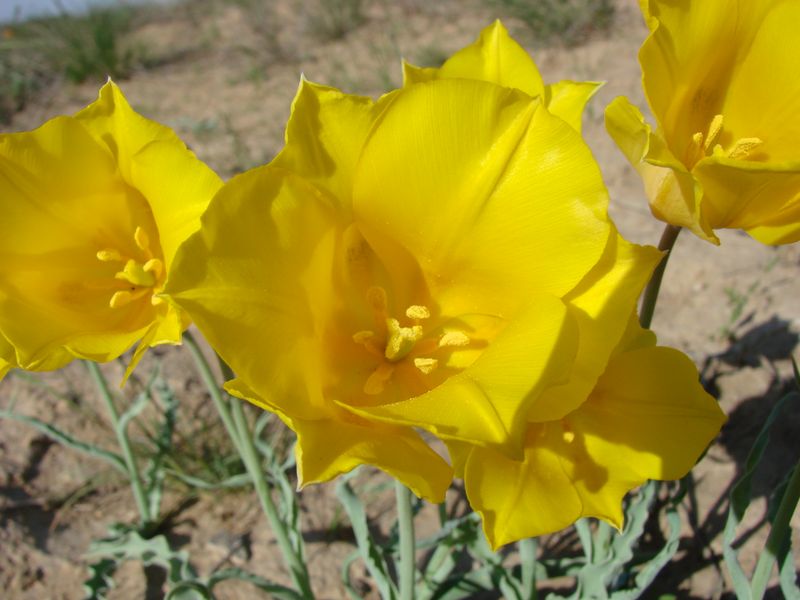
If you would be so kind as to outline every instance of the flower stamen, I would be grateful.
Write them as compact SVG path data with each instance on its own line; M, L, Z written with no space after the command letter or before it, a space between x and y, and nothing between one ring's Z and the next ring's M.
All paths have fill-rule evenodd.
M419 325L415 325L411 327L404 327L400 325L397 319L391 318L387 318L386 323L388 337L385 350L385 357L390 361L395 362L400 360L409 354L414 347L415 343L423 336L423 328Z
M445 332L439 340L438 345L440 348L451 347L463 347L468 345L471 341L469 337L464 332L457 330Z
M762 140L756 137L751 137L749 138L742 138L738 140L728 154L728 158L739 159L744 159L757 147L763 144Z
M687 165L691 168L702 159L712 154L719 156L723 156L734 159L746 159L755 148L764 143L759 137L749 137L737 139L729 150L725 150L722 145L716 142L722 130L724 121L723 115L718 114L713 117L706 133L698 132L693 134L687 152Z
M429 374L433 372L438 366L438 360L434 358L417 357L419 358L414 358L413 362L415 367L424 374Z
M143 261L125 255L116 248L105 248L98 251L95 257L102 262L111 262L124 263L123 268L114 274L114 279L125 284L125 289L121 289L114 292L109 301L109 307L114 308L122 307L149 294L151 295L151 303L156 306L164 301L155 296L154 292L164 274L164 264L162 260L154 257L150 245L150 238L142 227L137 226L133 236L136 246L144 257Z
M365 383L363 389L364 393L368 395L377 395L383 392L387 383L393 374L394 368L391 364L383 362L370 374Z

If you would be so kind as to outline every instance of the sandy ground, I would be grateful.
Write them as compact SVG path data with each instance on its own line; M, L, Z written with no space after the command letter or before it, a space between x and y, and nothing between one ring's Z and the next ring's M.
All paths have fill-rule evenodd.
M430 3L417 0L366 2L366 21L337 41L321 41L309 30L309 10L283 2L262 19L220 0L176 8L148 21L134 33L156 65L120 83L131 104L143 114L172 126L198 155L225 178L270 159L281 148L283 128L301 72L309 79L374 96L401 82L399 55L415 63L442 57L472 41L480 29L497 16L491 4L479 1ZM797 346L800 323L800 246L766 248L739 232L723 232L721 247L713 247L684 232L671 259L653 327L663 344L678 347L693 358L730 419L695 473L697 499L683 512L685 530L679 554L660 576L647 598L671 591L681 598L730 598L730 583L721 561L720 533L724 525L727 489L742 468L748 450L771 407L790 387L790 356ZM9 599L80 598L88 543L104 534L110 522L135 520L135 507L124 483L105 465L50 443L45 437L19 424L0 420L0 585ZM547 82L566 78L607 81L585 113L584 133L601 166L611 195L611 212L623 235L634 242L656 244L663 225L650 217L638 179L603 130L603 107L622 93L644 108L635 53L646 33L634 0L621 0L611 30L572 48L538 48L520 22L505 21L532 52ZM175 512L168 531L173 544L189 551L200 573L222 565L238 565L286 583L278 551L255 501L249 493L203 494L187 499L177 487L164 500ZM80 364L39 378L51 388L12 376L0 385L0 406L39 416L82 438L113 447L113 435L96 415L103 412ZM316 486L302 492L303 522L314 586L321 598L343 598L338 566L353 549L329 486ZM742 529L742 561L749 572L763 544L766 499L800 454L800 410L794 405L774 428L773 441L755 484L756 499ZM187 353L170 350L158 352L165 376L179 395L185 435L203 435L211 452L226 445ZM94 100L99 82L49 87L5 129L9 131L32 129L54 115L72 113ZM160 598L160 577L131 562L118 575L112 598ZM228 583L218 588L221 599L260 597L248 586ZM369 509L376 518L391 513L391 501L379 498ZM795 557L800 556L800 514L793 520ZM112 380L122 372L116 362L106 369ZM135 383L124 394L134 396ZM355 579L366 579L359 567Z

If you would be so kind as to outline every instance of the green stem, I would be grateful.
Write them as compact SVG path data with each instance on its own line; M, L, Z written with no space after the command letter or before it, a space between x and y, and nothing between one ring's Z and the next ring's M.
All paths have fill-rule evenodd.
M800 461L795 466L782 498L765 545L765 551L760 554L751 582L752 600L761 600L766 590L773 566L783 546L790 531L790 522L800 500Z
M85 362L105 404L122 453L134 497L140 516L140 522L143 527L149 526L151 520L149 505L141 481L131 445L125 428L120 427L120 417L107 381L98 364L92 361Z
M681 228L668 224L665 228L659 242L658 249L667 252L654 271L645 289L642 300L640 312L640 325L644 328L649 328L652 321L659 292L663 276L672 250Z
M220 416L226 430L237 451L241 456L240 442L236 427L232 418L228 403L221 392L215 376L197 341L188 330L183 336L186 345L191 353L204 384L205 385Z
M400 552L399 579L400 600L413 600L414 596L415 572L416 568L415 547L415 534L410 490L396 479L395 483Z
M523 591L526 595L527 600L536 600L537 596L536 581L536 558L538 542L536 538L527 538L519 541L519 547L521 567L521 576Z
M304 598L313 598L308 572L302 558L293 548L288 535L285 524L281 519L272 497L270 488L262 469L252 437L252 433L247 423L242 406L242 402L238 400L226 401L215 379L211 369L197 342L187 331L184 337L226 429L242 459L252 480L263 511L266 515L283 555L295 586ZM226 365L220 360L223 371L230 372Z

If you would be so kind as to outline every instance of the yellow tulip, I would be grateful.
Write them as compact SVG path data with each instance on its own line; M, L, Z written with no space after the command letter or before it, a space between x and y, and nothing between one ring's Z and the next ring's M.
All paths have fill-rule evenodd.
M76 357L98 361L112 360L140 340L128 372L148 347L164 343L178 344L188 321L186 315L159 298L179 245L200 226L199 217L222 181L190 152L171 130L132 111L116 84L109 82L101 89L98 100L72 117L56 117L34 131L0 135L0 320L0 376L12 366L32 370L56 369Z
M440 502L452 478L452 468L417 432L424 429L452 444L491 449L515 461L523 458L529 423L562 419L586 402L626 329L638 295L660 255L655 249L635 246L620 238L607 215L607 195L597 165L577 132L528 93L482 81L451 78L410 85L376 102L302 81L287 128L286 147L273 163L235 177L218 193L203 217L203 227L179 250L165 294L189 314L214 348L238 375L226 389L280 416L297 434L300 485L327 480L364 462L382 468L423 497Z
M644 90L657 125L653 132L638 109L621 96L606 108L606 126L611 136L641 175L653 214L663 221L692 230L698 236L718 245L715 228L740 228L765 244L785 244L800 240L800 153L796 142L800 133L800 79L796 76L800 67L800 47L795 29L800 19L800 3L777 0L704 0L700 2L640 0L650 32L639 53Z
M623 526L622 498L630 490L650 479L666 480L682 478L691 468L726 419L715 401L698 383L696 369L688 357L673 349L655 346L655 338L651 332L643 330L633 321L587 399L581 406L561 419L530 423L526 432L523 460L512 460L498 452L488 448L456 448L453 454L460 457L469 502L482 516L485 535L494 548L528 537L533 537L566 527L581 517L594 517L605 520L619 529Z
M602 84L597 82L577 82L566 80L552 84L545 84L535 63L529 55L510 35L500 20L484 28L474 43L456 52L439 68L422 68L403 62L404 86L437 79L460 78L481 80L520 90L531 96L540 96L549 112L567 121L576 131L580 132L582 115L585 105Z

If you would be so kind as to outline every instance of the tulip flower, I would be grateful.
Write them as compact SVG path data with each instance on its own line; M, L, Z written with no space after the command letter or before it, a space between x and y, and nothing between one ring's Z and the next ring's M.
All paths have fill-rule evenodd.
M435 79L456 78L477 79L520 90L531 96L541 96L549 112L567 121L576 131L580 132L582 115L585 105L602 84L595 82L577 82L566 80L552 84L545 84L535 63L528 53L512 38L500 20L484 28L474 43L456 52L438 68L422 68L403 62L404 86Z
M34 370L56 369L77 357L100 362L115 359L139 340L128 373L147 347L165 343L178 344L189 321L186 315L159 297L179 245L199 227L199 217L222 181L192 154L170 129L134 113L117 86L110 82L101 89L98 100L74 116L55 117L34 131L0 135L0 257L0 375L12 367Z
M607 217L607 196L597 165L577 132L528 93L482 81L452 78L410 85L375 101L303 81L293 104L283 152L269 165L241 174L223 186L202 218L203 226L179 251L164 295L189 313L206 338L237 375L226 387L230 392L275 413L298 435L297 460L300 485L327 480L364 463L379 466L426 499L441 501L453 475L452 466L426 443L422 430L446 440L460 473L471 468L470 450L495 452L511 461L524 461L531 423L558 422L581 407L598 384L627 329L636 299L661 254L623 241ZM666 373L681 380L679 390L698 387L696 373L675 372L667 360ZM644 403L637 416L661 424L665 406ZM711 427L692 430L693 448L704 446L717 431ZM626 421L611 445L639 439ZM666 431L682 436L670 421Z
M795 23L800 22L800 4L775 0L708 0L704 2L644 0L640 3L650 32L639 53L645 94L657 125L653 131L640 112L624 97L617 98L606 108L606 126L611 136L642 177L653 215L669 224L688 228L703 239L719 244L715 229L726 228L742 229L764 244L785 244L800 240L800 155L796 142L800 133L800 81L797 76L800 59Z
M620 530L623 525L622 499L626 493L649 479L665 480L680 479L691 469L725 419L715 400L698 385L696 369L688 357L674 349L655 346L655 337L651 332L640 329L634 319L585 402L562 419L531 422L526 431L524 457L515 461L494 450L483 448L459 448L466 490L471 506L482 515L485 534L493 548L528 537L533 537L566 527L581 517L594 517L605 520Z

